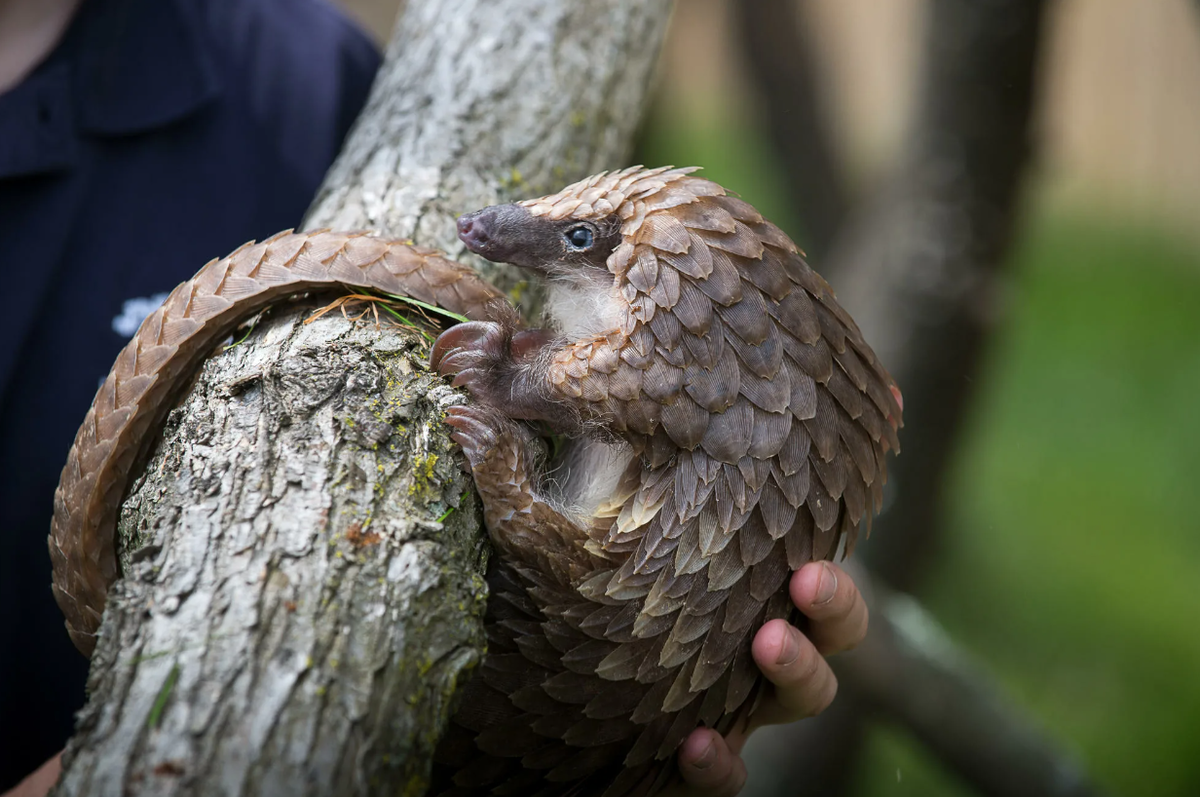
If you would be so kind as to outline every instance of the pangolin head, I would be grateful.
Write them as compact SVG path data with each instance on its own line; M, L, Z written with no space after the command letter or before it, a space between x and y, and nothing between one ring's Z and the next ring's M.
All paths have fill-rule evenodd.
M622 243L633 246L649 214L696 201L697 197L723 195L726 191L713 182L689 176L698 167L649 169L636 166L617 171L599 173L567 186L555 194L510 204L491 206L458 218L459 236L469 250L488 259L528 268L550 276L578 276L581 265L618 274L622 267L611 258Z

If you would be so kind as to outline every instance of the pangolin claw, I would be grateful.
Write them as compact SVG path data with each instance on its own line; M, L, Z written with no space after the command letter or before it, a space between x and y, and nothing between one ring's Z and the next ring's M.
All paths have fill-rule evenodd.
M495 410L477 405L458 405L450 407L447 411L446 423L458 430L451 434L451 439L461 446L470 465L473 469L484 460L488 452L496 447L498 436L498 422L509 423L499 417Z
M507 336L502 325L488 321L478 321L459 324L442 333L435 342L430 355L431 367L443 375L456 374L471 363L480 362L504 356Z

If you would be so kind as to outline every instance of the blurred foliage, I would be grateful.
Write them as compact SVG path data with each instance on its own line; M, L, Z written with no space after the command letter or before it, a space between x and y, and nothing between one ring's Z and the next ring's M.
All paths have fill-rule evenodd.
M1034 213L1015 254L1017 266L1009 318L997 334L951 489L948 530L935 573L921 595L929 608L1048 729L1079 751L1098 780L1119 795L1200 795L1200 597L1200 538L1195 499L1200 466L1200 250L1152 229L1043 211ZM873 746L873 765L860 793L958 794L911 777L912 791L883 786L908 764L921 765L882 734Z
M1102 786L1119 795L1200 795L1200 584L1200 516L1194 503L1200 474L1200 247L1150 227L1032 204L1018 242L1007 315L996 335L951 485L946 540L921 598L955 637L1008 691L1009 696L1083 760ZM745 118L690 119L673 110L659 110L648 123L638 157L647 163L704 164L706 176L733 188L801 241L777 173L760 137ZM863 795L971 795L900 731L883 725L873 731L857 792Z

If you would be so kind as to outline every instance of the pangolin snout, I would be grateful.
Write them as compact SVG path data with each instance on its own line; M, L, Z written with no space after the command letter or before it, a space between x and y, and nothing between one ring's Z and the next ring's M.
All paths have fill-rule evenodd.
M457 220L458 237L472 252L483 255L490 241L488 226L480 216L483 211L461 215Z
M538 229L528 209L517 205L493 205L461 216L457 220L458 236L470 251L491 261L527 265L529 261L543 259L543 254L539 250Z

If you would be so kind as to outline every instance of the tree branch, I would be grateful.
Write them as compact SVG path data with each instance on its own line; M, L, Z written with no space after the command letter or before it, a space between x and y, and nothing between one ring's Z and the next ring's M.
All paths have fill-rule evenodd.
M988 797L1085 797L1099 793L1078 763L993 689L987 676L977 670L915 599L869 582L861 570L854 575L861 588L873 593L872 629L861 647L831 660L841 683L864 699L883 716L900 724L979 794Z
M932 0L927 21L927 53L919 91L917 121L898 172L861 217L844 231L834 252L836 289L905 393L903 453L892 469L895 500L863 554L876 574L901 589L913 589L938 542L944 478L972 392L988 335L1001 315L1007 256L1018 214L1019 190L1032 150L1030 129L1045 5L1044 0Z
M794 0L745 0L733 4L738 40L759 94L768 131L805 231L805 249L815 263L822 263L847 215L850 199L836 149L829 136L807 22Z
M483 540L474 500L440 418L455 395L424 371L425 342L410 332L352 324L334 312L305 326L302 311L280 311L243 343L208 362L127 498L119 526L124 577L111 592L89 680L89 700L67 753L57 794L420 794L427 782L430 755L454 706L454 693L482 656ZM543 0L409 0L369 103L308 216L306 226L369 228L462 252L453 236L455 214L518 194L535 196L596 169L621 164L638 118L670 8L668 0L612 0L583 4Z
M1085 797L1102 794L1075 757L1026 716L954 642L931 615L912 597L893 591L871 578L865 567L845 564L871 607L870 631L860 647L829 659L839 682L839 694L831 707L818 718L755 736L746 752L750 778L746 795L774 795L796 790L805 795L832 795L843 793L855 780L859 746L865 737L865 719L887 719L911 735L976 793L988 797Z

